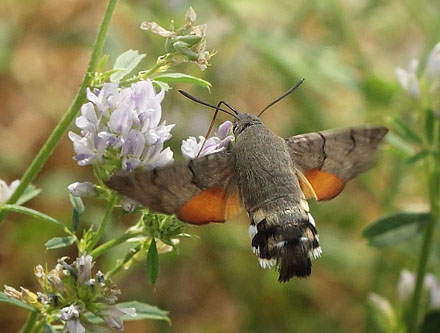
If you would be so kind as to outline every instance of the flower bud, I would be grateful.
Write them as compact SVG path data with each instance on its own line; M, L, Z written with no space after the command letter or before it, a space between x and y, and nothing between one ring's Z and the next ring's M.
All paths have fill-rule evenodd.
M18 186L20 183L20 181L19 180L15 180L8 186L4 181L0 179L0 206L1 206L6 203L15 191L15 190Z
M77 197L93 196L93 195L97 194L97 192L94 184L90 182L76 182L69 185L68 188L69 191L72 196Z
M416 73L418 65L418 61L413 58L407 71L399 67L395 71L398 82L407 93L410 96L414 98L420 98L420 87L418 79Z

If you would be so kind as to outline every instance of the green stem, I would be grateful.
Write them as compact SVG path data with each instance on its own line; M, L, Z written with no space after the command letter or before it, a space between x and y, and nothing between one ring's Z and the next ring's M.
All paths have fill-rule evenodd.
M105 243L94 249L91 253L94 259L101 255L111 248L112 248L124 242L128 239L138 236L142 235L143 234L142 230L137 232L128 232L116 238L110 240Z
M25 324L21 330L20 333L29 333L33 332L34 327L39 314L39 312L37 311L31 311Z
M137 82L140 80L144 80L151 77L154 74L163 66L172 64L168 62L173 58L175 54L173 53L167 53L167 54L159 58L155 64L149 69L141 72L137 75L136 76L119 82L119 86L121 87L131 85L129 84ZM94 85L94 88L98 88L98 89L102 88L104 83L102 83ZM162 72L164 71L159 71Z
M111 194L110 198L107 205L103 218L98 229L98 230L93 238L87 248L87 252L90 252L95 246L98 242L102 236L110 218L110 216L116 201L116 196L115 194Z
M106 276L106 280L107 279L111 277L115 274L121 269L122 269L125 264L133 258L136 254L142 250L142 246L140 245L139 245L134 248L133 247L130 251L122 261L117 264L114 268L107 272Z
M417 332L417 327L418 311L420 306L420 302L422 293L424 278L426 270L427 263L430 251L433 240L434 231L436 222L433 218L429 223L425 231L423 244L422 247L417 271L417 275L416 284L411 304L411 310L409 311L408 328L408 333Z
M45 321L44 320L40 320L35 326L34 330L30 332L34 333L38 333L43 332L44 328Z
M440 164L435 152L428 162L429 174L428 180L429 188L431 220L426 228L418 266L416 283L409 313L408 324L408 333L413 333L417 331L418 315L422 293L427 264L434 237L435 228L440 219ZM440 123L436 121L436 134L440 129ZM439 151L440 145L434 148L437 153Z
M19 185L7 203L12 204L16 203L27 187L35 178L53 151L63 135L77 115L86 96L86 88L90 83L92 78L92 74L95 70L101 54L111 18L118 0L109 0L95 41L93 46L91 58L85 75L78 91L71 105L53 131L22 177ZM0 213L0 225L8 214L7 210Z

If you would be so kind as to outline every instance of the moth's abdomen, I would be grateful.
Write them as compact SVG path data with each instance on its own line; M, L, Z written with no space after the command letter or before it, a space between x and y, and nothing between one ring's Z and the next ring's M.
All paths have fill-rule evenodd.
M253 237L252 242L252 248L259 258L260 265L264 268L277 267L280 274L279 281L284 282L295 276L305 277L311 274L311 259L320 255L321 251L316 230L313 219L309 213L308 204L301 189L295 167L291 158L285 141L262 126L253 125L244 129L236 139L236 144L234 148L236 155L236 169L241 197L251 220L250 233Z
M273 201L270 207L261 207L254 212L250 212L251 222L249 233L253 236L252 243L252 247L253 251L259 258L260 265L265 268L277 267L280 274L279 281L284 282L295 276L300 277L307 277L311 272L311 260L320 256L321 252L318 235L313 217L299 205L277 210L270 210L271 207L276 207Z

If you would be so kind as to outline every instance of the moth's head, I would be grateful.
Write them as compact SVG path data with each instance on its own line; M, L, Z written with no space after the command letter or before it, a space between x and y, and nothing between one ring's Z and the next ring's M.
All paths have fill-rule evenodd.
M247 128L254 125L261 125L262 123L260 119L255 115L250 114L246 113L240 113L236 115L233 126L233 132L236 137L241 133Z

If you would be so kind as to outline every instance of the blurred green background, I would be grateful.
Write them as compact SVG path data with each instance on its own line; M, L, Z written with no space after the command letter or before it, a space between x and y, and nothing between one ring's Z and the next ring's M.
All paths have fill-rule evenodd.
M440 2L405 0L397 1L368 0L336 1L304 0L291 1L175 0L153 2L131 0L118 3L104 50L113 58L129 48L148 54L143 63L149 68L163 52L163 39L139 29L141 21L155 21L167 28L172 18L179 27L190 4L198 14L197 23L208 23L208 46L219 51L203 74L193 63L180 65L178 71L202 77L212 83L212 92L182 84L178 86L213 104L224 99L240 111L256 113L303 77L307 80L295 93L271 109L262 117L266 125L281 136L286 137L305 132L370 123L389 125L391 117L410 111L410 104L397 83L394 72L396 66L406 67L413 57L424 59L434 44L440 40ZM367 296L372 290L395 301L397 276L403 266L414 271L419 245L418 238L398 248L379 251L369 247L361 235L363 228L377 217L394 211L423 209L426 203L425 180L416 165L408 165L385 144L375 168L347 185L343 193L331 202L310 205L318 227L323 254L315 263L310 278L278 284L276 271L262 270L250 248L247 219L243 215L225 224L187 228L199 239L185 239L179 247L179 253L162 254L159 279L154 289L147 280L143 263L116 276L115 281L122 290L121 300L139 299L170 311L172 326L160 322L146 321L126 323L126 332L376 332L367 312ZM106 2L45 0L37 1L1 0L0 6L0 178L9 182L20 177L70 103L86 69L92 45ZM45 251L44 243L59 233L54 227L11 213L0 229L0 283L37 290L32 268L38 264L54 267L57 256L76 255L73 250ZM65 136L34 183L44 191L29 206L64 221L69 221L72 213L66 187L74 181L93 180L91 168L76 166L71 141ZM163 104L164 120L177 124L171 144L177 158L181 140L191 135L204 135L213 112L185 99L174 89L167 93ZM0 325L2 332L17 332L24 322L26 311L0 303ZM86 200L86 224L99 221L103 207L92 200ZM115 215L108 239L120 232L134 220ZM97 263L104 272L124 250L117 249ZM436 272L432 264L428 270Z

